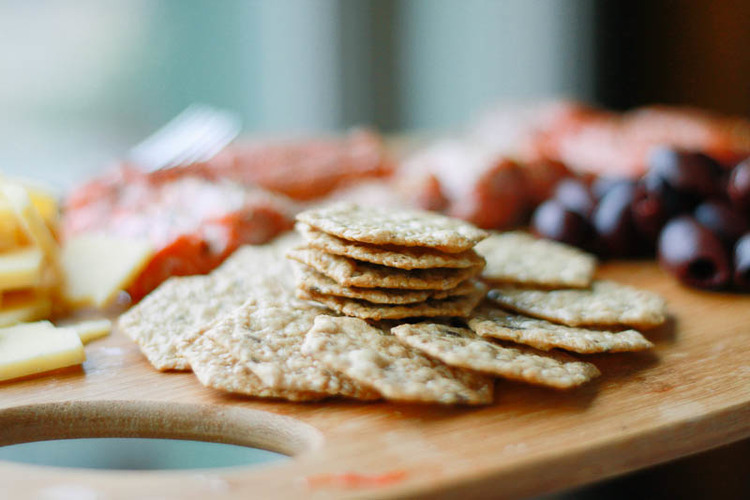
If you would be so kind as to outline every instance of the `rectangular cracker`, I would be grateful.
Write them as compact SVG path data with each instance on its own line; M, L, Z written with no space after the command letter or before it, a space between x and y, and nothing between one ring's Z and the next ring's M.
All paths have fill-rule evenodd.
M477 290L467 295L438 300L428 300L421 303L397 305L375 304L362 300L350 299L333 296L307 292L298 289L297 296L303 300L314 301L324 305L332 310L344 315L358 318L378 321L382 320L427 317L467 317L482 299L484 295L484 290Z
M229 354L228 350L217 344L207 337L201 336L186 348L183 353L200 382L207 387L227 392L262 398L285 399L291 401L317 401L328 397L328 395L310 391L304 392L271 388L264 385L260 379L249 369Z
M477 267L453 269L423 269L407 270L392 268L355 260L350 258L326 253L316 249L305 247L292 250L286 255L290 258L306 265L327 276L343 286L367 288L390 288L420 290L446 290L454 288L460 283L475 276L481 272L481 268Z
M434 402L446 404L486 404L492 402L493 392L492 380L476 373L449 367L422 354L400 343L395 337L356 318L318 316L303 345L303 352L313 356L327 366L377 390L387 399L414 402Z
M329 369L314 358L302 354L301 347L307 332L312 326L315 317L325 312L323 308L291 298L281 300L251 300L235 310L205 332L203 336L228 350L230 354L257 376L266 387L279 391L312 392L334 396L341 396L365 400L379 399L380 395L375 391Z
M338 284L333 280L309 267L299 263L295 262L294 270L297 277L297 285L299 289L312 294L325 295L363 300L377 304L411 304L425 301L429 299L442 299L469 294L475 289L474 281L468 280L458 284L456 288L445 290L418 290L375 288L346 287Z
M137 343L151 364L158 370L190 370L189 364L179 351L181 345L188 344L213 323L244 303L249 298L259 293L278 296L293 296L294 281L291 267L284 257L287 248L274 245L242 247L220 267L207 276L177 277L170 278L118 319L119 328ZM261 285L265 285L260 293Z
M382 207L365 207L347 203L337 203L326 207L308 210L297 215L297 220L324 232L346 240L379 245L389 245L427 247L450 253L464 252L486 237L487 233L464 221L425 211L397 209Z
M349 257L356 260L402 269L461 268L480 266L485 262L473 249L458 253L448 253L426 247L411 247L388 245L375 245L345 240L318 230L304 223L297 223L296 229L304 238L309 246L327 253Z
M596 266L596 257L573 247L549 240L535 238L530 234L518 231L512 232L494 233L477 245L476 251L486 259L486 265L482 273L482 278L488 281L542 288L585 288L590 286Z
M544 320L516 314L485 304L473 312L468 322L469 326L474 332L483 337L490 337L523 344L546 351L555 348L585 354L615 352L639 351L652 348L653 344L637 331L633 330L614 332L578 328L555 324Z
M487 294L488 298L506 308L525 314L570 326L599 326L626 325L638 328L648 328L658 326L667 319L666 301L658 294L605 280L595 280L590 289L544 290L531 290L505 286L494 288Z
M578 386L599 375L598 369L592 364L578 361L571 357L560 353L543 353L524 346L508 347L484 340L468 329L433 323L403 324L392 329L392 333L400 340L411 347L454 367L478 371L487 374L560 389L566 389Z

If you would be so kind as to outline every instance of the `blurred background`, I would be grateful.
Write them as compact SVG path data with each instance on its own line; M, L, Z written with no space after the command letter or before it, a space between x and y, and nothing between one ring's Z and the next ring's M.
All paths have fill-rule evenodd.
M455 129L494 103L569 97L618 109L656 102L691 104L733 114L750 114L750 27L750 2L739 0L712 1L520 0L207 0L0 0L0 168L7 171L51 168L89 172L118 155L195 101L239 111L247 133L293 134L340 130L358 124L373 124L386 132Z

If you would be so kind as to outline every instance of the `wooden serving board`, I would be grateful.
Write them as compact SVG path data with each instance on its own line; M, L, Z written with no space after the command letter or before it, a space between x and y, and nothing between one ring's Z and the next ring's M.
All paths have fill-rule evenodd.
M604 374L596 382L572 392L559 392L499 380L493 406L464 408L337 401L309 404L263 401L225 395L202 387L190 373L159 373L153 370L133 343L119 333L87 345L88 360L82 368L0 385L0 445L34 440L76 437L123 436L188 438L258 446L294 455L292 460L260 467L173 472L130 472L59 469L0 462L0 491L10 491L8 498L36 497L41 492L78 492L89 498L248 498L321 496L392 497L419 497L479 495L502 498L542 494L587 483L698 452L750 436L750 296L700 292L683 288L651 263L618 263L602 266L599 275L659 292L668 298L673 321L648 335L658 346L650 353L599 355L590 357Z

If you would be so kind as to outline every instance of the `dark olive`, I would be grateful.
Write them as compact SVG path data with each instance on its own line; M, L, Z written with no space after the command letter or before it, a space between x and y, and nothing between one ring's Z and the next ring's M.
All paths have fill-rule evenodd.
M663 226L672 216L676 215L676 208L671 202L664 190L651 190L645 179L641 179L638 183L635 188L631 210L634 224L637 231L648 243L653 244L656 240ZM667 184L662 184L663 188Z
M591 229L588 221L575 212L567 209L557 200L552 199L543 203L536 209L532 218L532 229L537 235L554 240L580 247L586 245L590 239L591 235Z
M737 241L734 250L734 281L736 286L743 290L750 290L750 233L747 233Z
M692 211L702 198L693 194L681 192L676 189L665 179L654 172L647 172L638 182L639 189L643 190L650 197L655 198L659 198L669 219L676 215Z
M597 201L602 198L613 188L623 184L633 184L634 182L632 179L620 177L612 177L602 176L593 181L591 185L591 192Z
M695 219L701 224L711 230L717 236L727 248L732 248L737 240L748 230L748 222L744 216L733 209L729 203L718 200L710 200L703 203L696 208L694 214Z
M601 253L613 257L622 257L634 255L638 247L638 241L632 217L631 208L635 190L633 185L623 184L612 189L601 199L592 216L592 222L601 246Z
M702 153L698 152L665 147L657 147L650 152L648 159L649 175L654 175L662 179L677 192L694 196L700 199L721 195L724 190L724 171L720 164L712 158Z
M750 214L750 157L734 167L729 177L727 188L728 194L732 202L738 209L743 211L747 214Z
M728 254L718 237L691 217L684 215L673 219L666 224L660 235L658 243L658 254L660 265L678 278L684 284L698 288L717 289L724 287L730 282L731 272Z
M596 203L587 185L580 180L572 178L567 178L559 182L554 191L553 197L568 210L575 212L585 218L589 218L594 209Z

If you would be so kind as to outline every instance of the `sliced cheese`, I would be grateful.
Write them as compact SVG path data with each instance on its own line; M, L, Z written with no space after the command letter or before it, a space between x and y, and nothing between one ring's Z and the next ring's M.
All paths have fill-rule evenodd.
M21 226L32 243L43 251L45 255L54 268L60 270L60 264L59 247L52 233L32 202L26 190L19 185L10 183L0 183L0 191L11 208L15 213L19 221Z
M24 184L31 202L47 225L51 228L56 227L58 221L59 209L57 198L54 194L40 187L29 184Z
M106 336L110 334L112 326L111 320L106 319L102 319L98 320L90 320L68 325L68 327L73 329L78 335L82 343L86 344L92 341Z
M14 248L20 244L19 231L18 222L15 213L7 202L4 197L0 197L0 252Z
M0 381L12 379L84 363L85 357L83 345L75 330L68 328L56 328L47 322L39 322L0 329Z
M64 271L64 298L73 306L88 305L103 307L113 300L119 291L126 289L139 274L153 256L154 250L150 243L146 241L111 237L102 235L80 235L67 241L63 248L61 261Z
M11 292L3 294L2 304L0 307L0 327L10 326L20 322L37 320L48 316L51 310L51 301L48 297L29 292Z
M38 287L41 281L42 273L43 254L38 248L30 247L24 247L0 253L0 291Z

